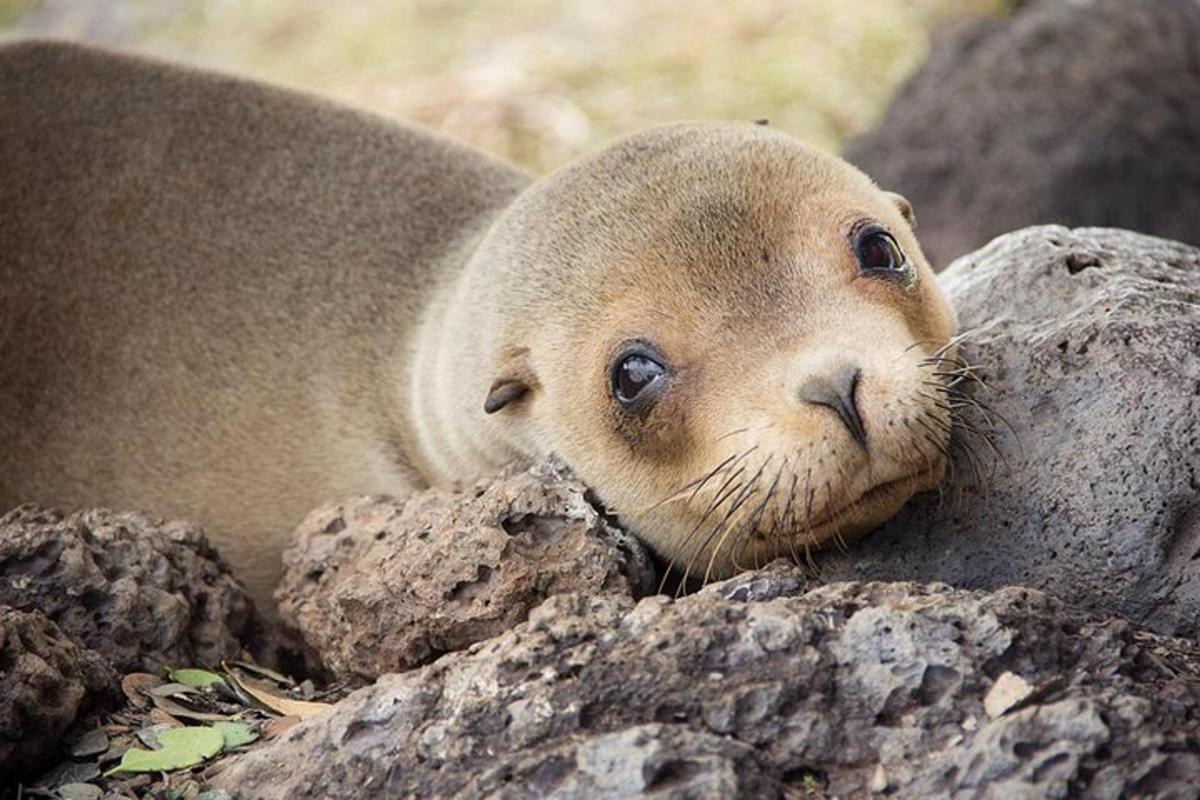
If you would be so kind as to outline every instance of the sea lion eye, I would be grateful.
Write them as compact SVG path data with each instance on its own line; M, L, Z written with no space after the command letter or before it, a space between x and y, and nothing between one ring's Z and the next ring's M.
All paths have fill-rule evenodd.
M628 408L644 398L651 387L660 382L667 373L666 367L655 358L640 348L625 353L615 361L611 374L612 393L619 403Z
M855 236L854 247L861 270L866 273L885 274L900 274L906 271L908 262L896 241L889 233L876 227L868 226Z

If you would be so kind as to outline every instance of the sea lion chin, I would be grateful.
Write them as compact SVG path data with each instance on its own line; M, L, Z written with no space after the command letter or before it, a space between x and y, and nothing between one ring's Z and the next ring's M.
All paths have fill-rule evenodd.
M541 179L424 132L270 86L73 45L35 42L0 46L0 208L0 506L30 501L56 505L130 507L198 520L258 600L269 600L289 533L307 511L325 499L471 481L513 461L561 456L631 531L686 572L706 577L859 535L941 480L951 409L944 392L956 322L914 237L912 208L839 159L754 124L686 123L649 129Z

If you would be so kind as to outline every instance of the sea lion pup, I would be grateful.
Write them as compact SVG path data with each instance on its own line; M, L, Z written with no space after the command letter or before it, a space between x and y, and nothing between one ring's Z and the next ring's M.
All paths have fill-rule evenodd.
M910 208L849 165L771 129L747 124L695 123L660 127L632 136L541 180L435 136L309 97L232 78L66 44L26 43L0 48L0 442L0 502L133 507L202 521L228 562L260 599L269 597L289 531L311 507L330 498L472 480L510 461L558 453L634 532L682 570L708 577L862 532L896 512L910 495L940 483L950 407L940 390L955 319L913 235Z

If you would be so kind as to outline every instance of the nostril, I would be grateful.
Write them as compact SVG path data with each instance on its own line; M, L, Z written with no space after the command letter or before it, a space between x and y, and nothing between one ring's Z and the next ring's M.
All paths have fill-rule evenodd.
M835 370L829 375L812 376L799 388L799 398L806 402L828 408L836 413L857 442L865 448L867 443L867 435L860 414L858 402L858 389L861 382L862 370L855 365L846 365Z
M854 365L846 369L847 376L845 380L846 386L845 396L850 404L855 410L857 415L857 394L859 385L861 380L862 370Z

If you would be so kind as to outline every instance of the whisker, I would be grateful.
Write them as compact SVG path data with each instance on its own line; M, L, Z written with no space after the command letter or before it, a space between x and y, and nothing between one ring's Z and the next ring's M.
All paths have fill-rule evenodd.
M730 529L728 524L733 514L737 512L753 494L756 490L757 483L766 466L765 462L750 480L744 484L742 489L722 518L697 550L697 557L707 550L714 537L721 533L721 540L711 553L701 584L707 585L721 544Z

